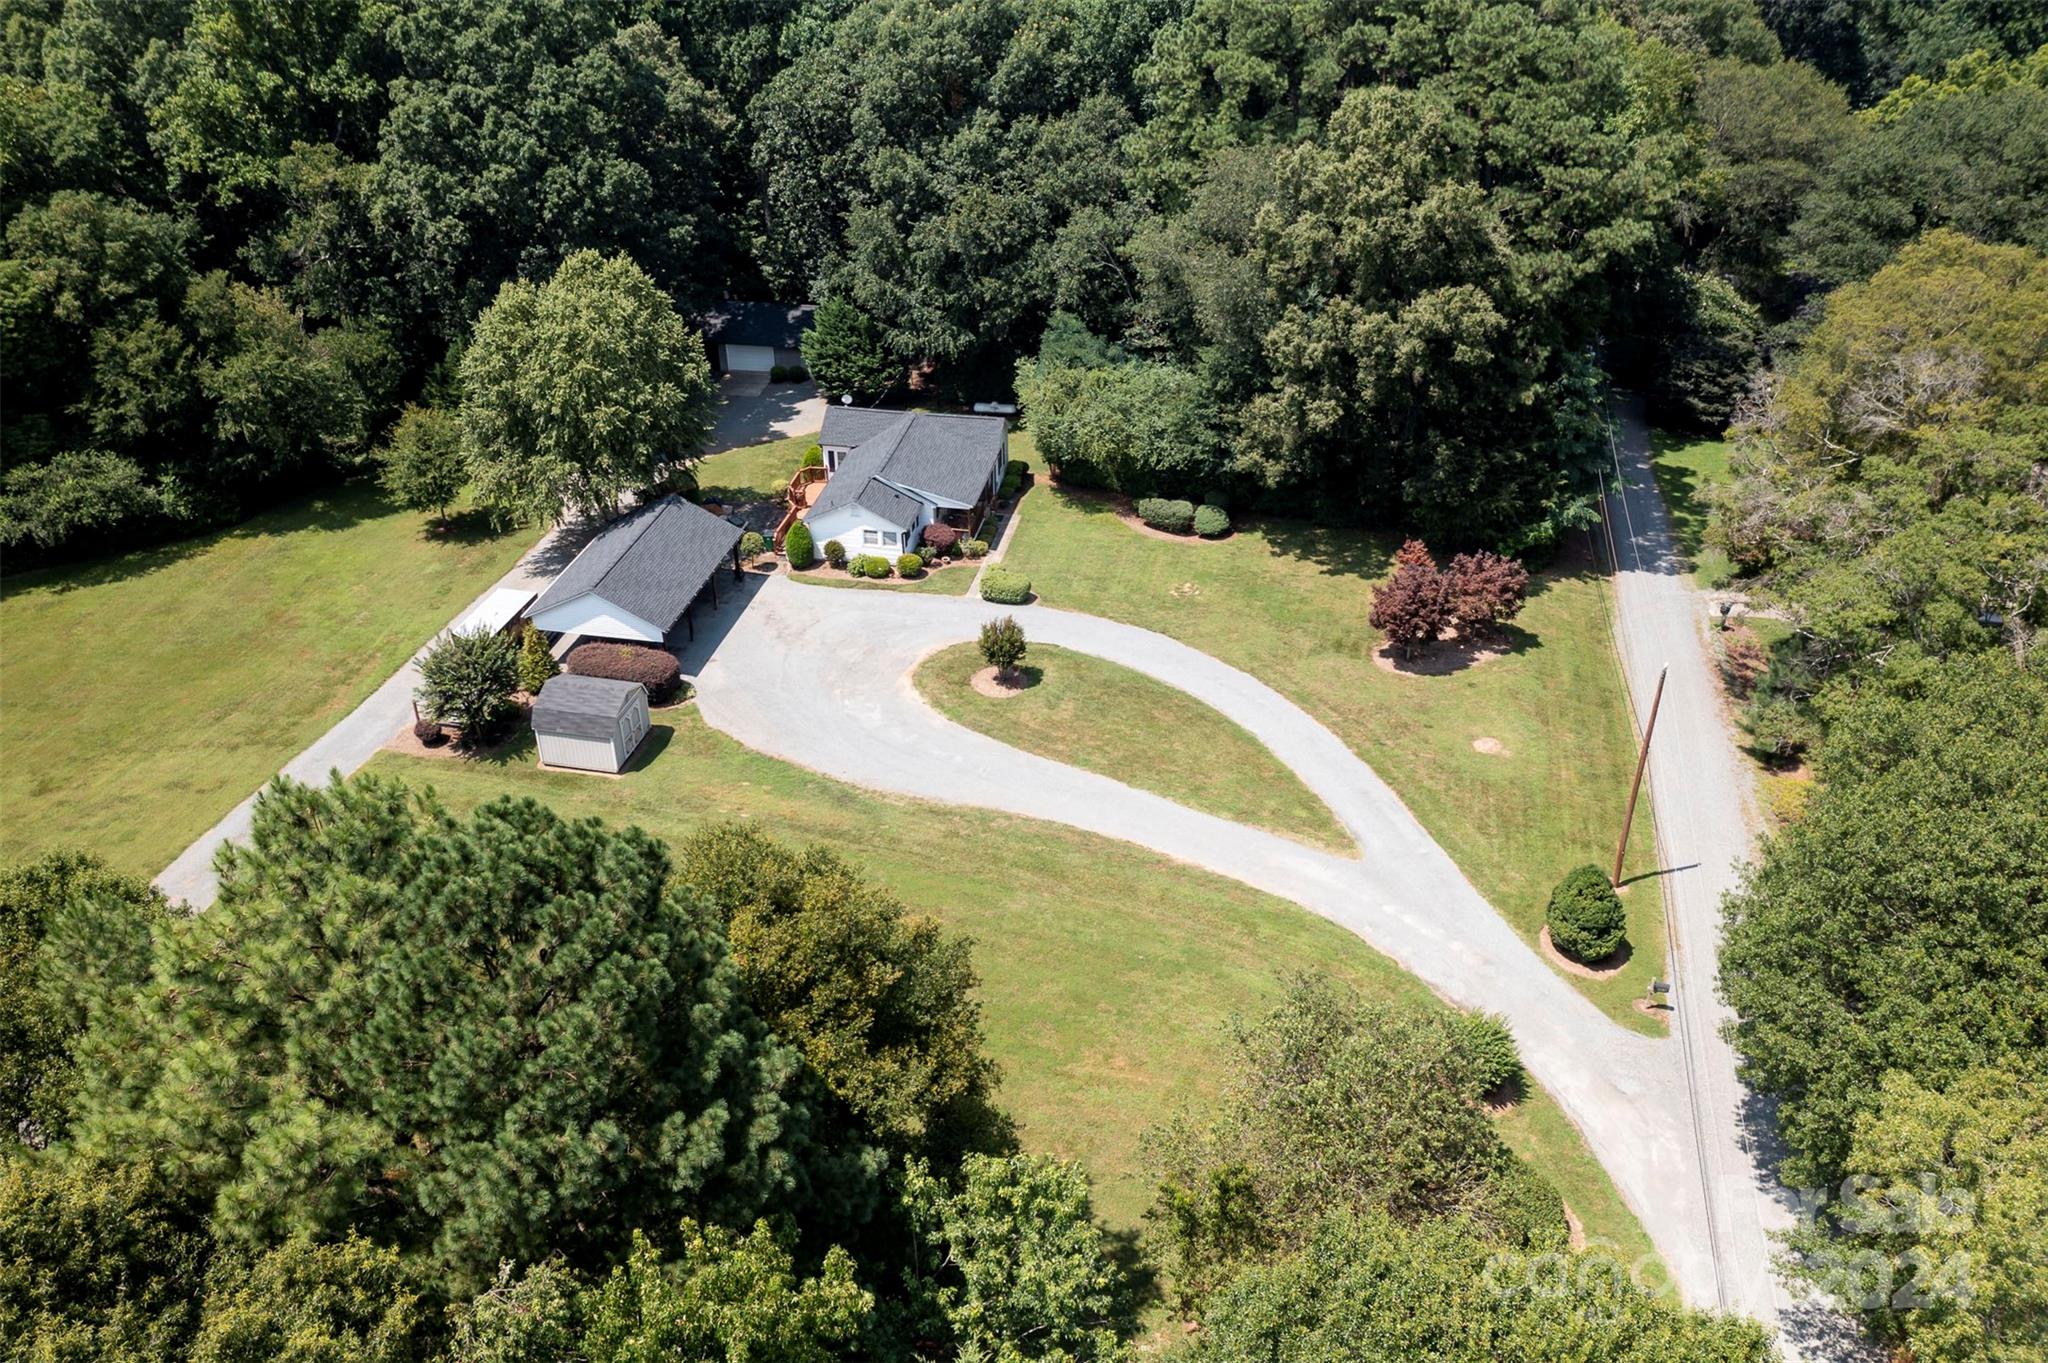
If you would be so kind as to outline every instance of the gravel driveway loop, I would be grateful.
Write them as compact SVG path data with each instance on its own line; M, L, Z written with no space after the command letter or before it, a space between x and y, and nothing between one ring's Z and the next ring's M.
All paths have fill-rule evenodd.
M778 576L758 580L744 600L730 599L683 658L707 722L750 747L856 785L1050 820L1145 846L1290 900L1353 931L1451 1000L1508 1016L1530 1069L1575 1121L1672 1268L1686 1301L1710 1305L1717 1295L1706 1245L1704 1205L1676 1045L1624 1031L1544 965L1498 916L1374 772L1319 723L1249 675L1158 634L1089 616L1035 606L1003 608L968 599L814 588ZM946 720L919 698L909 675L921 657L941 647L973 638L985 619L1014 613L1032 640L1098 655L1180 687L1250 730L1324 800L1364 850L1357 860L1339 857L1193 810L1106 778L1020 751Z

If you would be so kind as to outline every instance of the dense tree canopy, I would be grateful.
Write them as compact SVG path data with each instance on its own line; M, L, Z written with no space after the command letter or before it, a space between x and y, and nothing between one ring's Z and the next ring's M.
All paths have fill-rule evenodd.
M659 1224L685 1212L745 1218L802 1190L811 1168L798 1054L773 1039L741 1001L715 910L685 889L667 887L668 857L642 834L567 823L533 803L499 802L462 821L403 787L367 776L322 792L280 781L259 805L249 846L224 852L218 904L161 935L153 977L133 1007L105 1017L88 1041L82 1147L147 1160L209 1202L216 1233L255 1244L289 1233L331 1234L352 1224L382 1240L427 1247L449 1275L475 1283L503 1257L536 1258L552 1249L582 1256L615 1244L631 1224ZM858 1162L858 1144L838 1142L839 1159Z
M2048 921L2048 709L2048 679L1992 652L1923 666L1839 703L1819 758L1819 785L1803 817L1770 840L1728 904L1720 987L1740 1017L1731 1035L1749 1082L1777 1100L1792 1180L1829 1185L1849 1170L1856 1123L1880 1102L1879 1076L1895 1069L1937 1088L1969 1067L2007 1062L2041 1071L2048 1060L2048 960L2039 949Z
M1812 664L1824 674L1878 663L1901 651L1937 654L2003 644L2024 658L2048 616L2048 487L2041 478L2041 432L2048 427L2048 362L2040 348L2041 319L2048 310L2048 257L2025 248L1985 246L1946 231L1929 234L1866 283L1844 287L1828 299L1824 319L1796 354L1780 366L1763 401L1744 416L1733 453L1734 484L1722 494L1714 533L1736 562L1757 573L1791 607Z

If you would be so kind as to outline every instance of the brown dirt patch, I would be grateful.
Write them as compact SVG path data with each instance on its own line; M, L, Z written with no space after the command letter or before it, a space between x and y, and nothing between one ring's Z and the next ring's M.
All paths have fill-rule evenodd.
M1554 946L1547 925L1539 932L1539 944L1545 955L1567 973L1584 978L1595 979L1610 979L1625 968L1632 956L1631 946L1626 941L1611 955L1597 965L1582 963L1567 956Z
M1372 651L1372 662L1382 670L1397 675L1430 677L1451 675L1495 660L1507 654L1501 646L1474 640L1459 639L1454 633L1426 647L1413 657L1401 657L1385 641Z
M414 736L412 721L408 720L383 744L383 749L429 760L493 757L502 753L519 741L528 728L531 698L527 693L519 692L512 697L517 714L508 724L506 735L496 743L480 749L466 749L458 747L453 737L453 730L444 726L444 732L451 736L431 748Z
M1482 754L1505 757L1510 755L1509 751L1501 740L1488 736L1473 739L1471 745L1474 750Z
M1563 1210L1568 1229L1568 1246L1574 1250L1583 1250L1588 1243L1583 1224L1568 1203L1562 1203Z
M970 679L970 684L975 691L984 696L997 699L1011 698L1036 684L1037 675L1034 669L1020 668L1015 670L1007 680L1001 677L995 667L991 666L977 671Z

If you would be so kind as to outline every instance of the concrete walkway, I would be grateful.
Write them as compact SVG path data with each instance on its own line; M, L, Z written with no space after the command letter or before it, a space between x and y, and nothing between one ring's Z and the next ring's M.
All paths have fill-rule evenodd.
M1647 717L1661 667L1668 671L1649 767L1648 785L1656 810L1664 893L1672 945L1674 1002L1700 1165L1694 1174L1709 1216L1704 1243L1712 1248L1716 1305L1778 1325L1789 1355L1816 1359L1863 1356L1863 1345L1842 1317L1814 1303L1793 1299L1771 1270L1772 1234L1793 1224L1793 1204L1771 1171L1780 1156L1769 1109L1737 1079L1734 1053L1720 1033L1732 1015L1715 993L1723 895L1735 887L1756 839L1757 819L1753 782L1728 720L1707 639L1711 604L1687 575L1651 472L1648 435L1639 400L1617 401L1613 467L1621 488L1609 501L1607 518L1616 557L1616 635L1639 723Z
M970 599L818 588L777 576L754 580L745 600L729 601L683 657L706 721L748 746L854 784L1050 820L1141 845L1291 900L1352 930L1454 1002L1507 1015L1529 1067L1573 1119L1650 1233L1688 1301L1711 1304L1717 1295L1705 1232L1706 1219L1677 1047L1621 1029L1541 961L1499 917L1375 773L1322 725L1253 677L1161 635L1098 618L1040 607L1000 608ZM1180 688L1239 722L1303 779L1359 842L1363 857L1348 860L1199 812L1118 782L1017 750L946 720L919 697L909 675L921 656L974 636L983 621L1014 612L1031 639L1106 657Z
M360 768L411 719L413 695L421 680L417 664L432 640L428 640L411 659L330 730L282 767L281 774L311 785L325 785L335 770L347 776ZM252 793L185 850L153 882L173 900L182 900L193 910L211 905L218 891L213 862L222 844L247 837L259 791ZM580 521L558 525L547 533L504 576L449 618L452 627L496 588L507 587L538 593L567 565L596 527Z

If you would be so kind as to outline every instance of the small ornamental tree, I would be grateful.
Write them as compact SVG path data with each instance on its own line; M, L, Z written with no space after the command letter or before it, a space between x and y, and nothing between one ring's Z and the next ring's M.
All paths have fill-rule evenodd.
M1447 570L1452 609L1462 636L1477 638L1499 638L1502 626L1518 614L1526 600L1529 574L1519 561L1486 551L1453 556Z
M950 526L935 522L924 527L921 533L923 543L942 553L948 550L959 540L961 532Z
M510 640L500 633L482 630L468 633L453 632L433 648L421 663L422 684L416 695L429 718L459 727L463 746L476 746L497 737L512 714L510 698L519 685L519 657Z
M750 530L743 533L738 545L738 551L742 561L750 565L767 551L767 541L759 532Z
M536 696L549 680L559 672L559 665L552 654L546 636L529 621L522 628L518 662L518 688Z
M1372 627L1381 631L1396 652L1409 658L1425 646L1439 639L1452 620L1451 600L1447 579L1431 565L1404 561L1391 578L1374 590L1369 620ZM1409 541L1410 546L1420 547L1418 541Z
M811 566L816 556L814 538L807 525L801 521L795 521L785 534L784 550L792 569L803 569Z
M1590 864L1577 867L1566 875L1551 895L1546 916L1552 944L1567 956L1582 962L1598 961L1611 955L1622 943L1626 928L1625 911L1615 890L1601 869Z
M1435 570L1437 565L1434 558L1422 540L1412 538L1405 541L1394 555L1394 562L1397 567L1419 567Z
M848 557L847 552L842 542L835 539L827 541L823 547L823 554L826 561L830 566L836 569L843 569L846 565Z
M988 664L996 669L999 676L1008 679L1026 655L1027 643L1024 632L1013 616L1005 616L997 620L987 622L981 627L978 644L981 655Z
M410 510L435 512L437 519L447 520L448 510L469 480L469 469L461 445L461 424L453 414L418 406L408 406L394 427L386 445L378 452L383 489L400 505Z

